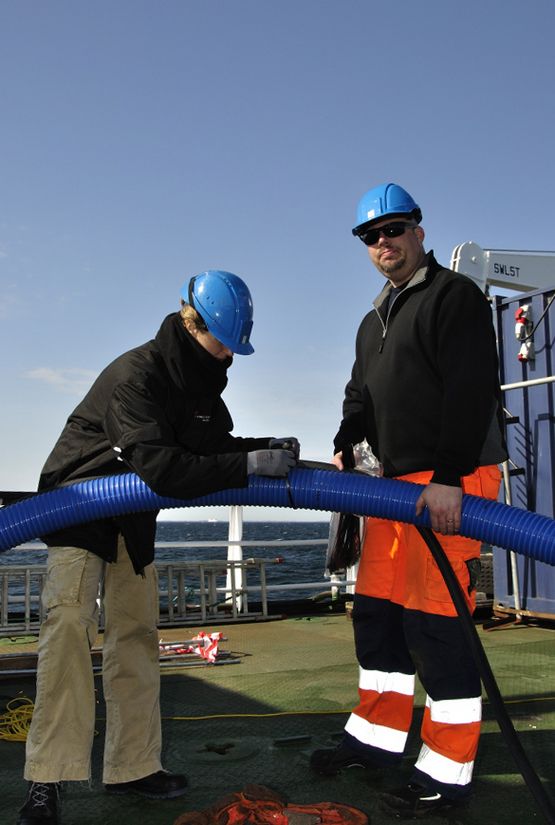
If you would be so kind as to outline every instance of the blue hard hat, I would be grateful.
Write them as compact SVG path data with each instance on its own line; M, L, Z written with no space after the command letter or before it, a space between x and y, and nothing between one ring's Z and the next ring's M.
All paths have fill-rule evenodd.
M368 228L374 222L390 215L402 215L411 216L418 224L422 219L421 210L412 197L406 190L394 183L387 183L376 187L365 193L359 202L357 209L357 224L352 231L355 236Z
M253 305L250 291L242 279L230 272L218 270L208 270L191 278L181 291L181 297L197 311L211 334L234 353L246 355L253 353L254 349L249 341L253 323Z

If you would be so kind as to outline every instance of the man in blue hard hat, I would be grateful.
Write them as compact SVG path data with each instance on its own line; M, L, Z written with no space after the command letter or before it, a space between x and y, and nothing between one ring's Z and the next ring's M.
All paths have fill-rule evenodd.
M36 701L26 747L25 777L29 782L28 797L18 816L18 825L59 825L62 782L90 780L96 702L90 649L98 633L98 590L102 590L105 623L103 641L103 683L106 711L103 780L107 793L132 794L155 799L175 798L186 792L187 778L162 769L157 575L153 561L157 512L147 512L102 519L88 524L62 528L43 537L49 548L46 580L41 598L46 615L40 630ZM154 339L126 353L107 366L69 418L41 473L39 491L90 478L135 471L157 495L179 499L195 498L219 490L246 486L249 474L284 477L299 459L298 439L244 438L232 436L233 421L221 396L234 354L252 354L253 303L247 286L236 274L210 269L192 278L181 291L181 310L166 317Z
M416 503L416 516L428 509L430 521L460 582L470 611L474 610L481 543L459 536L463 492L496 499L500 482L499 464L507 458L495 338L489 301L471 279L444 268L425 249L421 209L409 193L394 182L367 191L359 203L354 235L365 245L372 263L387 281L357 333L355 363L345 391L342 422L334 441L334 463L342 470L355 445L366 440L382 465L384 475L421 484L424 488ZM312 769L329 777L348 767L388 768L401 762L411 724L416 673L427 694L421 731L422 745L408 784L386 794L387 807L408 818L444 810L468 801L481 720L481 679L464 638L453 602L438 568L416 526L393 521L367 518L354 599L353 619L357 657L360 665L359 702L346 724L343 740L337 748L314 751L311 760Z

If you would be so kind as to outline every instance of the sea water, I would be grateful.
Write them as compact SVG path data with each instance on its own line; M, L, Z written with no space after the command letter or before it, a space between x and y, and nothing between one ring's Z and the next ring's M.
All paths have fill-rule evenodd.
M266 580L268 585L292 585L301 582L322 582L322 590L326 590L325 565L329 524L325 521L306 522L246 521L243 524L242 541L257 543L243 547L243 558L266 559ZM227 542L229 526L227 521L159 521L157 525L156 543L204 542ZM210 561L225 560L227 556L227 545L211 547L171 547L157 546L155 561L161 562L206 560ZM16 548L0 554L0 565L34 565L46 563L47 551L35 542L28 542L22 549ZM288 589L282 592L270 590L268 596L269 600L306 598L318 595L318 588ZM286 543L295 541L310 542L299 546L290 546ZM265 542L279 542L269 546Z
M321 541L327 541L329 529L328 522L272 522L255 521L243 523L242 540L257 544L243 547L243 558L266 559L266 579L268 586L321 581L324 589L326 581L324 577L327 546ZM160 522L157 529L157 541L226 541L228 537L228 523L224 521L215 523L209 522ZM227 547L190 547L179 550L172 548L157 548L156 561L182 560L187 561L226 559ZM303 598L317 594L317 589L299 589L280 592L269 590L269 599L284 598ZM320 543L288 546L287 542L304 541L314 540ZM285 542L283 547L273 544L269 546L264 542Z

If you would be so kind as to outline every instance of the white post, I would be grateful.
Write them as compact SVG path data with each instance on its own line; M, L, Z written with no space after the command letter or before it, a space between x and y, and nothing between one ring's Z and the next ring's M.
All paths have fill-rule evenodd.
M337 600L340 595L340 586L343 580L342 576L337 573L332 573L330 576L331 593L331 597L332 601Z
M228 540L239 543L242 539L243 517L242 506L235 505L230 507L229 516ZM232 589L231 576L234 576L234 586L236 591L243 589L243 571L239 569L233 570L228 568L226 586L226 602L232 599ZM228 561L242 561L243 557L243 550L241 544L229 544L227 557ZM242 609L243 600L242 596L236 596L236 607L239 613Z
M519 582L518 570L516 553L513 551L509 551L512 584L515 607L515 617L516 621L521 621L521 604ZM507 460L502 463L505 500L506 504L512 506L512 500L510 484L509 461Z
M347 568L346 571L346 576L345 576L348 581L356 581L359 565L358 560L354 565ZM355 590L355 584L346 585L346 593L354 596Z

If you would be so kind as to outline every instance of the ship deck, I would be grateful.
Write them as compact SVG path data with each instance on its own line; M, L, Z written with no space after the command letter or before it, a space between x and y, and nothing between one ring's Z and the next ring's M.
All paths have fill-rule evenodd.
M379 792L406 782L419 745L418 731L424 695L420 687L417 692L415 718L402 768L381 774L354 768L332 779L315 776L308 767L311 750L337 744L350 709L357 699L357 676L351 622L344 612L197 628L161 629L162 640L169 643L190 639L199 631L223 631L219 664L207 665L193 655L163 663L161 692L165 768L188 775L190 789L184 797L164 802L105 794L100 780L104 727L101 678L96 678L99 700L92 783L70 783L63 794L63 825L127 825L172 825L180 814L212 806L218 799L251 783L266 785L298 804L332 801L355 805L367 813L370 822L385 825L398 821L384 809ZM555 721L555 629L554 625L508 624L487 632L478 624L479 634L523 748L550 798L555 800L555 764L552 755ZM418 821L482 825L488 822L509 825L547 821L515 765L486 698L483 731L475 774L475 791L471 804L446 818L436 816ZM23 782L24 742L0 740L0 792L3 824L15 823L26 790ZM0 639L0 704L3 712L8 701L22 695L34 699L34 673L5 674L16 654L27 653L32 658L37 643L31 638Z

